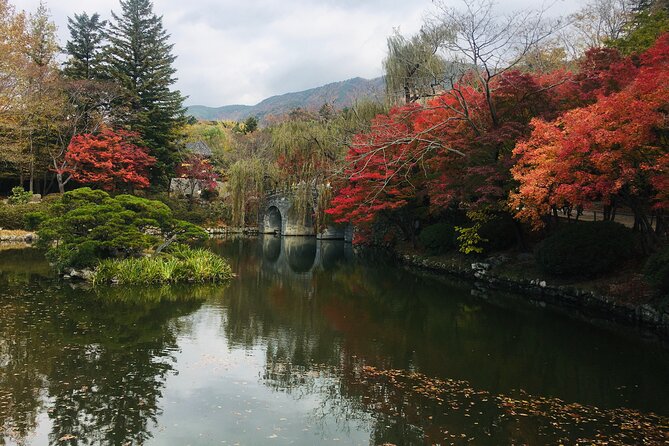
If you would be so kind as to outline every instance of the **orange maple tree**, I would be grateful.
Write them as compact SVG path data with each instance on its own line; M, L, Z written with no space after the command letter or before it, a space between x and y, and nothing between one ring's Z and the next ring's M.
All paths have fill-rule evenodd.
M619 92L600 97L594 104L569 111L554 121L532 120L533 132L529 139L518 144L514 150L517 161L511 172L519 184L518 190L510 195L510 203L518 218L531 222L536 227L542 226L545 218L553 209L568 206L590 207L594 202L602 202L605 206L621 202L633 211L641 229L650 232L649 213L654 212L661 219L661 211L669 208L669 124L669 34L665 34L641 58L641 65L634 80Z

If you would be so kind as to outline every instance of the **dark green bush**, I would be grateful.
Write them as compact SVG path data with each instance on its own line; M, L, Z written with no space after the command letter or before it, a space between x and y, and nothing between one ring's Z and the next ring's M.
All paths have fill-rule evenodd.
M47 212L49 206L49 202L41 202L39 203L32 203L9 205L0 203L0 228L12 230L29 230L33 229L28 226L26 219L27 215L38 212Z
M666 246L649 257L644 268L644 274L648 282L663 295L667 295L669 298L669 246Z
M485 251L499 251L508 249L514 247L517 242L515 224L513 218L509 215L503 215L483 224L479 232L479 236L487 241L481 244Z
M38 245L47 250L46 257L59 269L69 266L93 266L99 259L137 257L146 251L155 248L168 241L183 241L206 238L207 234L201 228L184 221L175 219L170 209L163 203L130 195L119 195L111 198L105 191L82 188L63 194L62 199L50 206L50 215L39 224Z
M625 260L630 258L634 251L634 236L631 230L618 223L604 222L583 222L565 225L562 229L547 238L537 246L536 253L537 263L544 272L554 275L591 276L607 272Z
M439 254L454 249L457 245L457 235L453 225L446 223L438 223L426 227L419 233L419 240L422 246L432 254Z
M27 213L24 217L24 225L25 229L30 231L37 230L42 223L49 218L49 212L45 211L36 211Z

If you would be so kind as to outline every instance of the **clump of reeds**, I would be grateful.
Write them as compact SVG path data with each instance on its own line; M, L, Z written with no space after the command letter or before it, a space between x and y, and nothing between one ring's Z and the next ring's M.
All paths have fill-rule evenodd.
M151 257L130 258L122 259L107 259L100 262L94 273L93 280L94 284L108 283L136 285L141 284L163 284L189 282L203 283L208 282L220 282L228 280L233 277L231 268L227 261L209 250L179 246L169 252Z

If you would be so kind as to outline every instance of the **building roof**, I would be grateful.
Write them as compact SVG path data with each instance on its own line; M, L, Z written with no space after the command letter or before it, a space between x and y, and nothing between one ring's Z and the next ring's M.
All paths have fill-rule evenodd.
M191 142L185 144L185 147L188 152L205 157L212 157L213 153L211 149L205 142L201 141Z

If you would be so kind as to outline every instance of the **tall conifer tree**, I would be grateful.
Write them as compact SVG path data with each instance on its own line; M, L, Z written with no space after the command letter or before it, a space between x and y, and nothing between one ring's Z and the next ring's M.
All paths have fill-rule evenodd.
M81 14L75 14L73 18L68 18L68 28L70 32L70 38L66 45L66 51L69 56L64 69L64 74L71 79L80 79L91 80L103 78L103 49L106 21L101 21L99 14L95 13L90 16L85 12Z
M162 18L154 14L151 0L120 0L121 10L120 14L112 13L113 19L108 33L109 45L107 52L107 59L109 75L124 88L127 94L126 102L130 107L130 111L123 124L131 130L139 132L151 153L158 161L152 172L152 180L155 186L166 185L173 170L176 159L175 141L178 128L185 120L184 98L180 91L170 89L176 80L174 76L176 71L172 65L176 58L172 53L173 45L168 42L170 36L163 27Z

